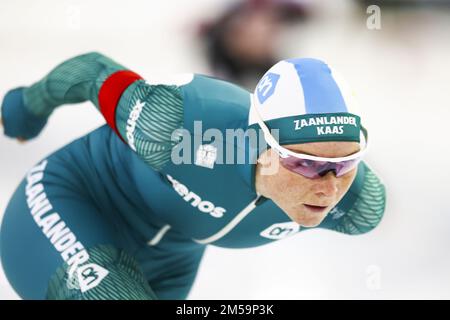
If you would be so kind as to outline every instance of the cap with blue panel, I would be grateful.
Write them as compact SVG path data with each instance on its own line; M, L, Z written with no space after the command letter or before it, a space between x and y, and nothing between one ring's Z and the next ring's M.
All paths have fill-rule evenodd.
M365 130L361 125L361 120L354 95L336 71L331 69L326 63L320 60L311 58L298 58L280 61L267 71L258 84L252 97L252 103L249 115L249 127L257 128L262 121L270 130L278 129L278 136L279 144L291 144L326 141L351 141L360 142L362 134Z

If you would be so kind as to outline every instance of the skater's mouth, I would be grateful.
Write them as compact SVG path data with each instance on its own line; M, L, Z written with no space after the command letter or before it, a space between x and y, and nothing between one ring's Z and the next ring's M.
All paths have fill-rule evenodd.
M307 208L309 211L317 213L324 211L324 210L329 207L327 206L320 206L305 204L302 205Z

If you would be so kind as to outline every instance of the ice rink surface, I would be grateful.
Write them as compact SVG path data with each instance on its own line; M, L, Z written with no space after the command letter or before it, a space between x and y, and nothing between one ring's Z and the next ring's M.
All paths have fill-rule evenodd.
M317 1L316 17L312 21L288 31L280 44L286 56L305 56L322 58L342 73L356 91L370 132L371 146L367 161L383 180L387 188L387 207L383 221L375 231L359 236L349 236L328 231L314 230L263 247L235 250L210 247L207 251L189 299L337 299L450 298L450 225L449 182L450 48L450 10L440 8L389 11L382 8L382 30L369 30L366 26L366 16L348 1ZM146 77L183 72L208 73L192 36L199 18L212 16L226 1L206 0L152 1L10 0L1 0L0 8L0 96L13 87L30 84L39 79L58 63L75 55L90 51L102 52ZM103 119L91 104L84 104L61 107L53 115L39 138L23 145L0 135L0 217L10 197L27 170L43 157L104 123ZM18 299L16 295L0 271L0 299Z

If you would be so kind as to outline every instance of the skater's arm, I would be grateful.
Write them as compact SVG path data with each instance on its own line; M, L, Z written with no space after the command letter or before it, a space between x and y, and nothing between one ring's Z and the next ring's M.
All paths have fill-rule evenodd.
M93 52L72 58L62 63L56 67L48 74L43 79L24 89L23 94L25 106L29 111L38 116L49 116L55 108L64 104L77 103L90 100L98 108L98 93L101 86L105 79L112 73L125 68L107 57L99 53Z
M65 61L57 66L42 79L29 86L17 88L9 91L5 96L2 103L1 117L6 135L13 138L30 139L38 135L46 123L48 118L55 108L65 104L84 102L90 100L98 108L98 94L103 81L112 73L125 68L99 53L92 52L75 57Z
M182 137L173 134L178 129L193 130L193 122L208 119L209 126L217 126L224 122L230 122L237 109L244 113L248 112L244 105L249 104L249 93L227 82L199 75L190 74L170 76L165 79L156 79L152 76L146 81L137 74L99 53L93 52L72 58L60 64L41 80L28 87L12 90L6 96L3 102L2 114L5 134L11 137L30 139L38 135L46 123L47 119L54 109L64 104L91 101L102 114L108 124L124 142L148 164L157 171L170 160L173 147L181 141Z

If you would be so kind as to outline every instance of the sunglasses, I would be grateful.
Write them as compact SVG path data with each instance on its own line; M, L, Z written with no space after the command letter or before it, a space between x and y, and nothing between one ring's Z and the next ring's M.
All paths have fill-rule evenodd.
M312 179L316 179L325 176L329 172L333 172L336 177L340 177L346 174L352 170L357 167L362 158L338 162L320 161L296 158L298 157L289 156L286 158L280 157L280 164L285 168L290 171L308 178Z
M296 153L279 145L272 135L266 134L266 130L263 129L265 139L268 144L279 156L281 165L288 170L295 173L311 179L316 179L324 176L330 171L334 173L336 177L340 177L357 167L363 156L367 150L367 131L362 127L363 136L362 134L363 147L361 150L348 156L336 158L319 157L306 154Z
M280 158L280 164L288 170L295 173L311 179L316 179L324 176L330 171L334 173L336 177L340 177L357 167L363 156L366 152L368 147L368 134L366 129L361 126L360 141L361 139L361 147L360 151L344 157L332 158L314 156L306 154L297 153L281 146L271 134L268 128L258 115L258 123L264 133L264 137L268 145L274 150L275 150Z

